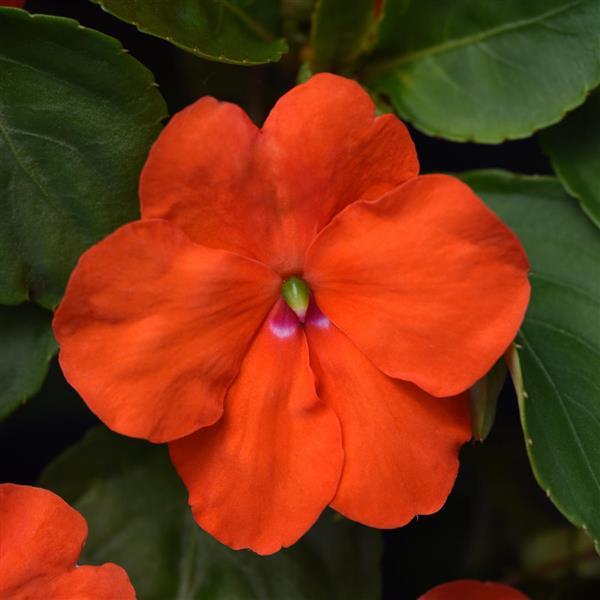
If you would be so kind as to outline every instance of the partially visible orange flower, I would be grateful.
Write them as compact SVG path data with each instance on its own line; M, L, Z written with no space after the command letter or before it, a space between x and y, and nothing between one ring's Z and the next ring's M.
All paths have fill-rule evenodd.
M471 437L468 408L463 392L488 371L515 337L529 299L528 262L517 239L463 182L445 175L419 176L416 151L405 126L393 115L376 116L372 101L356 82L322 73L284 95L259 131L239 107L205 97L173 118L151 150L141 181L142 220L125 226L86 252L73 273L54 321L63 372L94 412L114 431L170 444L171 458L189 490L193 514L201 526L229 546L269 553L296 542L328 504L349 518L377 527L399 527L419 514L431 514L442 507L457 475L459 447Z
M87 536L87 525L82 516L55 494L40 488L10 484L0 484L0 598L14 600L135 600L135 592L125 571L119 566L109 563L99 566L78 566L77 561Z
M5 7L12 7L23 8L26 0L0 0L0 7L4 6Z
M432 589L420 597L419 600L530 600L526 595L512 587L502 584L491 582L485 582L473 580L459 580L442 584Z

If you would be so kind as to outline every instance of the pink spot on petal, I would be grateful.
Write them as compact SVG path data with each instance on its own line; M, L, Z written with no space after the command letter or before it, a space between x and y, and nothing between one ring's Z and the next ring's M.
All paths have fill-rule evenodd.
M285 339L291 337L298 331L300 324L297 316L282 299L279 299L268 318L268 325L272 333L279 339Z
M307 311L305 321L307 325L312 325L319 328L323 329L327 329L330 325L330 321L327 316L323 313L317 305L312 297Z

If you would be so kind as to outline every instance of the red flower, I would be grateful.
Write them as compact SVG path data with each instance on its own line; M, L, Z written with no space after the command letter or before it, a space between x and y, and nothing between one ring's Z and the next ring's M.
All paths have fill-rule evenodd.
M420 597L419 600L528 600L528 597L519 591L506 585L490 582L483 582L472 580L459 580L437 586Z
M55 599L72 600L135 600L135 592L125 571L117 565L110 563L99 566L80 566L76 564L87 536L87 525L82 516L55 494L40 488L2 483L0 490L0 597L15 600Z
M0 7L12 7L23 8L26 0L0 0Z
M142 220L125 226L84 254L73 274L54 322L63 373L107 426L123 434L171 443L171 458L187 486L194 515L201 526L228 545L268 554L299 539L328 504L348 517L376 527L398 527L419 514L435 513L443 504L456 478L458 449L470 436L468 412L464 395L455 398L485 374L514 338L529 300L528 264L518 240L462 182L444 175L418 176L418 160L406 127L392 115L375 117L372 101L357 83L324 73L284 95L259 131L239 107L206 97L175 116L154 145L141 177ZM298 317L285 304L281 290Z

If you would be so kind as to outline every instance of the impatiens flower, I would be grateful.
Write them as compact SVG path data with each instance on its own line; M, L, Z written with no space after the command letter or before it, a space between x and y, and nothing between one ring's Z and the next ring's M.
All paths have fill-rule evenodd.
M420 597L419 600L529 600L528 597L519 591L509 586L497 583L489 582L482 582L474 580L458 580L437 586Z
M99 566L78 566L77 562L87 536L87 526L83 517L55 494L40 488L10 484L0 484L0 598L14 600L135 600L135 592L125 571L119 566L109 563Z
M142 220L124 226L81 256L54 321L63 372L94 412L116 432L170 444L171 457L190 494L189 499L197 523L227 545L268 554L297 541L328 504L350 518L375 527L398 527L420 514L430 514L441 508L457 476L459 446L471 437L465 390L484 375L510 344L522 320L529 296L528 263L519 242L464 183L445 175L419 176L415 148L404 125L392 115L376 117L370 97L353 81L323 73L290 91L279 101L260 130L239 107L205 97L173 117L151 151L140 181Z

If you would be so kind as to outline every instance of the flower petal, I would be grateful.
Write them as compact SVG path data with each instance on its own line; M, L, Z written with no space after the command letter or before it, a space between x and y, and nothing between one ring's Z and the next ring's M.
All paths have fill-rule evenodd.
M140 197L143 218L163 218L180 227L194 241L203 245L232 251L254 258L262 258L265 250L263 246L272 234L271 215L268 202L272 195L270 182L260 180L255 154L260 132L239 106L205 97L173 116L151 149L140 179Z
M375 199L418 173L418 164L414 146L404 125L393 115L376 117L374 104L357 83L338 76L321 73L280 98L260 133L238 106L204 98L173 117L153 147L141 177L140 191L143 218L165 218L178 225L196 242L212 247L230 250L261 260L286 275L301 270L305 251L317 232L339 211L355 199Z
M17 589L10 596L11 600L45 600L49 599L72 600L135 600L136 594L127 574L124 569L111 563L107 563L100 566L79 566L73 567L68 571L54 577L40 577Z
M56 494L41 488L10 484L0 484L0 597L15 600L31 600L53 598L71 600L135 600L135 593L126 573L122 568L110 563L96 567L80 567L76 564L87 536L87 525L83 517Z
M333 412L320 401L315 392L313 376L309 366L305 335L291 311L280 301L256 338L227 397L224 416L216 425L170 444L171 458L190 493L189 500L194 515L200 526L233 549L250 548L260 554L269 554L292 544L309 529L335 494L343 459L339 424Z
M514 588L506 585L492 582L484 582L472 580L459 580L442 584L430 590L419 598L419 600L528 600L527 596Z
M87 525L82 516L54 493L40 488L6 483L0 486L0 597L8 597L9 591L27 583L32 578L55 575L73 567L78 559L87 535Z
M319 395L336 413L341 423L345 461L340 484L332 507L347 517L373 527L390 528L404 525L417 515L434 513L442 507L454 483L458 468L458 450L471 436L467 397L433 398L412 384L392 379L380 372L334 325L323 318L317 319L309 312L306 329L311 353L311 365L315 373Z
M220 417L226 391L237 374L252 339L279 294L280 279L264 265L224 251L209 249L195 244L168 221L146 220L126 225L85 253L72 275L64 298L52 323L60 348L60 364L67 379L101 420L117 432L158 442L176 439L214 422Z
M376 202L359 202L347 208L318 237L309 250L304 275L324 313L388 376L411 381L435 396L450 396L464 391L487 372L510 344L522 322L529 298L528 262L519 241L465 184L449 176L431 175L415 178Z
M303 267L305 251L315 236L342 208L359 199L373 200L418 174L419 166L414 145L404 124L392 114L375 117L375 107L370 97L355 81L327 73L313 76L307 83L295 87L281 98L271 112L262 129L261 149L263 160L269 164L276 187L276 202L281 223L280 252L287 252L286 264L279 267L296 273Z

